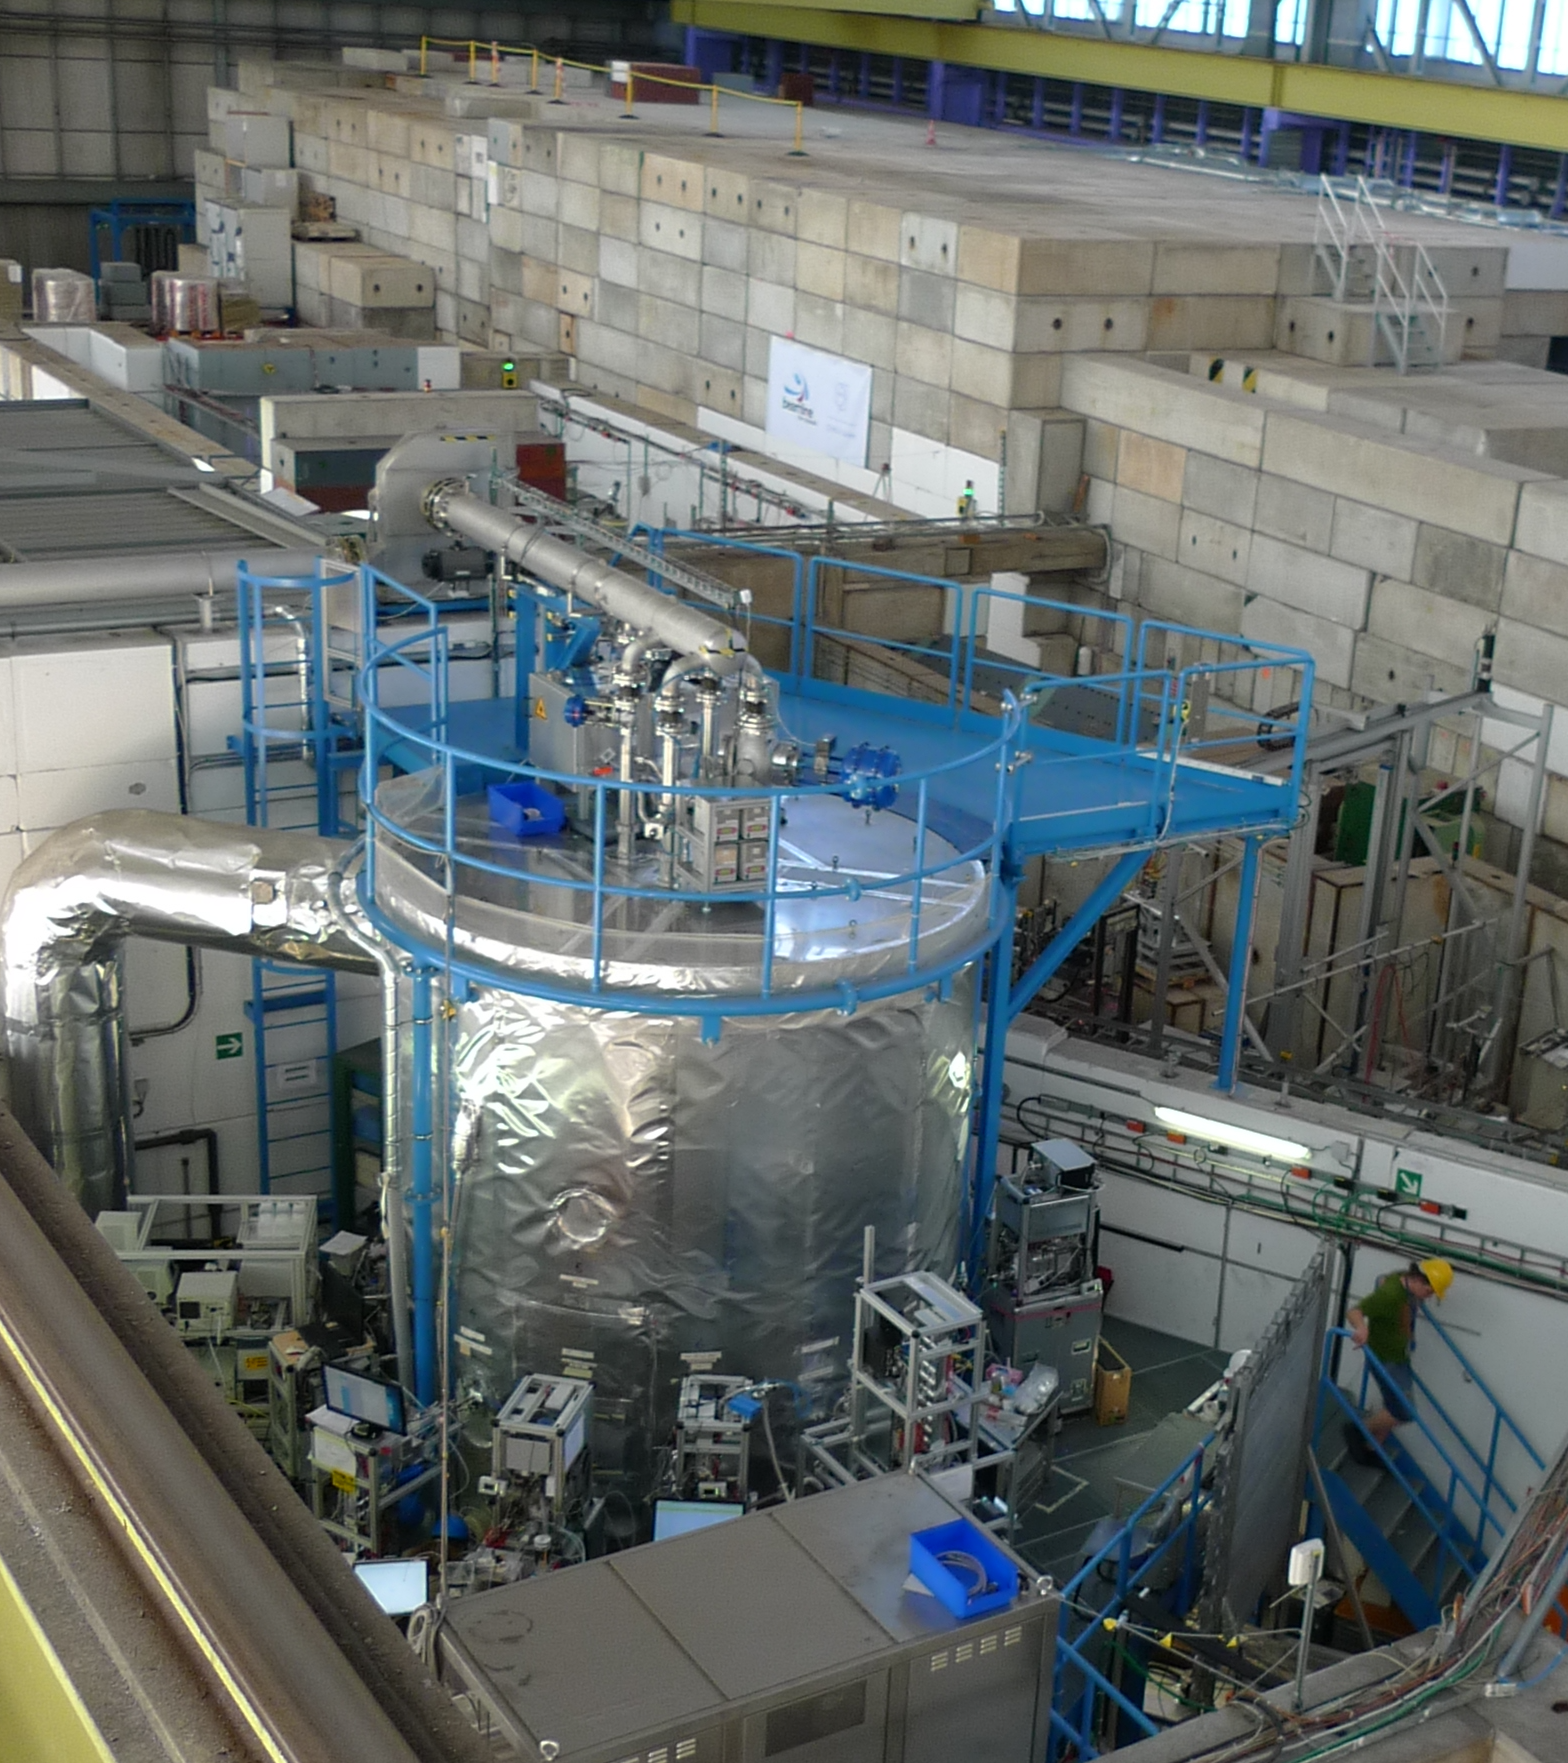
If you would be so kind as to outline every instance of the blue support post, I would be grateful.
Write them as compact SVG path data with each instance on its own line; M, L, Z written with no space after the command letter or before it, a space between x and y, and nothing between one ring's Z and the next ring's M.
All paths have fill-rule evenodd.
M431 969L422 965L414 969L411 1032L411 1090L412 1136L409 1195L412 1242L412 1290L416 1399L426 1406L437 1397L436 1283L434 1229L434 1133L435 1127L433 985Z
M1123 854L1012 989L1009 1002L1008 1021L1016 1017L1053 976L1066 958L1116 900L1147 862L1151 852L1141 849Z
M1439 193L1444 196L1451 194L1457 155L1457 142L1449 141L1444 143L1439 180ZM1564 156L1560 163L1558 188L1560 193L1563 187L1563 169L1568 168L1568 156Z
M863 52L860 56L859 61L857 88L858 96L862 99L868 98L870 94L871 57L868 52Z
M1112 90L1109 116L1108 137L1111 142L1119 142L1122 135L1125 93L1120 87Z
M1084 88L1081 82L1074 82L1072 86L1069 133L1073 139L1081 137L1084 103Z
M1151 143L1157 145L1163 143L1165 126L1166 94L1160 93L1155 96L1151 121L1150 135Z
M939 60L928 63L927 92L927 115L934 120L941 120L942 116L945 82L945 64Z
M1209 121L1209 104L1206 99L1198 103L1194 138L1195 144L1199 146L1205 145L1207 140Z
M1494 203L1497 208L1507 207L1509 183L1511 174L1512 147L1505 143L1500 149L1498 168L1494 190Z
M1242 118L1239 143L1239 156L1242 162L1246 163L1251 159L1254 129L1254 112L1249 108L1244 108Z
M1013 1013L1010 1007L1011 960L1017 905L1016 883L999 883L1004 927L988 956L984 1044L970 1209L967 1262L971 1284L977 1290L984 1258L983 1252L1000 1140L1000 1116L1004 1084L1006 1040Z
M895 55L893 59L891 85L891 100L894 106L900 106L903 101L903 59Z
M993 119L996 126L1001 127L1007 122L1007 76L1005 72L999 71L994 74L993 103Z
M1250 964L1261 838L1249 835L1244 841L1231 963L1229 973L1218 1071L1213 1088L1228 1093L1235 1089L1245 1006L1247 978Z
M1560 219L1568 200L1568 154L1559 155L1559 164L1554 196L1551 212L1551 218Z
M1339 127L1339 135L1335 153L1334 165L1335 175L1340 176L1346 175L1349 160L1351 133L1350 124L1342 122Z
M780 40L771 39L767 42L765 57L765 88L770 93L777 93L782 81L784 46Z
M1032 80L1031 97L1031 127L1036 130L1041 130L1044 125L1044 110L1045 82L1042 77L1037 77Z

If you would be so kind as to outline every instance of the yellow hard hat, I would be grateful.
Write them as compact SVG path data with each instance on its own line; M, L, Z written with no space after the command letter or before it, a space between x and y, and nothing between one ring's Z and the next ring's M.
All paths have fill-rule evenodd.
M1452 1284L1454 1277L1454 1269L1448 1261L1443 1259L1431 1259L1420 1262L1419 1267L1421 1273L1431 1287L1436 1298L1441 1301Z

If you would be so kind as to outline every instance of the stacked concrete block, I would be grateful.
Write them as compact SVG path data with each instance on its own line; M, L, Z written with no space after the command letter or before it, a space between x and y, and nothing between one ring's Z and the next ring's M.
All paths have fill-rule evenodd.
M1286 642L1311 651L1324 700L1345 707L1465 690L1485 635L1496 632L1496 677L1507 685L1547 699L1563 696L1568 646L1568 483L1530 468L1405 432L1403 424L1366 422L1150 364L1088 357L1067 363L1062 402L1084 416L1089 513L1109 524L1118 547L1117 580L1123 597L1147 614L1258 640ZM1555 387L1479 366L1460 370L1446 392L1441 378L1385 393L1392 406L1409 410L1445 397L1483 408L1485 388L1507 382L1511 397L1555 398ZM1330 406L1351 394L1308 376ZM1364 412L1381 385L1370 379L1354 394Z

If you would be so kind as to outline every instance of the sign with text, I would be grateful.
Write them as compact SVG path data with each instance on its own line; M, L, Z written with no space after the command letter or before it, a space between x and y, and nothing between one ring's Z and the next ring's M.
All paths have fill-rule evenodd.
M765 429L775 439L820 451L851 464L865 466L868 451L872 373L871 367L804 347L787 338L771 337L768 398Z

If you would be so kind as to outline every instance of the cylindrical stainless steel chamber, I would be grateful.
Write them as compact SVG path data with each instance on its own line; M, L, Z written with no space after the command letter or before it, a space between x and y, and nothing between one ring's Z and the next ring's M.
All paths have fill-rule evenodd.
M972 974L963 967L946 989L924 985L850 1009L726 1016L715 1040L693 1016L597 1007L586 991L593 943L591 897L559 884L593 874L590 840L508 843L493 838L479 800L458 803L459 849L510 866L508 876L462 870L450 914L436 867L383 828L376 845L375 888L380 911L412 936L496 977L458 990L448 1020L445 1090L458 1185L453 1227L459 1377L498 1395L528 1371L576 1370L596 1382L596 1466L638 1487L668 1429L681 1376L703 1369L798 1382L821 1414L842 1388L864 1227L876 1226L881 1272L917 1267L951 1273L956 1255L975 1037ZM791 800L783 830L772 980L776 993L823 994L908 972L912 949L922 970L972 945L984 933L990 890L983 869L928 832L926 863L947 865L922 883L919 931L911 944L912 884L888 880L912 868L916 827L896 812L869 814L832 797ZM600 935L605 983L652 993L755 993L763 959L763 906L610 897ZM426 773L383 786L377 803L403 826L438 833L439 781ZM649 855L609 879L655 888L659 858ZM811 892L856 878L858 898ZM540 996L581 985L578 1002Z

